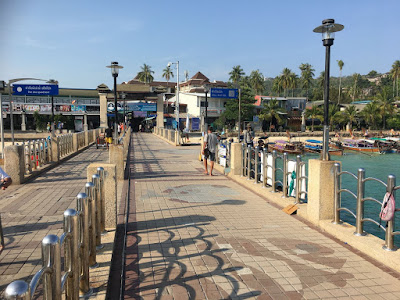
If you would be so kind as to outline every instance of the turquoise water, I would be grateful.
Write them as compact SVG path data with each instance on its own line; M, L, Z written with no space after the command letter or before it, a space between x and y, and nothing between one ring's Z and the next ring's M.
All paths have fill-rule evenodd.
M400 185L400 154L374 154L352 153L346 153L342 156L333 156L330 160L337 160L342 162L342 170L351 172L356 175L359 168L365 168L365 177L374 177L387 183L387 176L391 174L395 175L397 180L396 185ZM373 197L381 202L386 192L386 188L380 183L373 181L367 181L365 187L365 197ZM364 217L373 219L379 222L379 213L381 208L379 204L371 201L365 201L365 213ZM342 188L348 189L357 195L357 181L350 175L344 174L342 177ZM372 234L384 239L385 235L383 230L376 225L370 222L364 222L364 231ZM356 210L356 199L347 193L342 193L342 206L351 209L355 214ZM341 219L355 226L355 220L353 216L346 212L341 211ZM395 230L400 232L400 211L395 216ZM304 161L314 158L318 158L318 156L311 155L303 156ZM398 191L396 198L397 208L400 208L400 203L398 199L400 198L400 191ZM395 242L396 246L400 247L400 237L395 235ZM381 225L385 225L384 220Z

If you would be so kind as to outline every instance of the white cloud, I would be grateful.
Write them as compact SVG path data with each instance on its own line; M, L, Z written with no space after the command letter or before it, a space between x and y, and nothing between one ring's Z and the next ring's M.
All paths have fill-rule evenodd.
M25 46L36 48L51 50L55 50L57 48L53 45L47 44L31 38L30 37L26 37L25 40Z

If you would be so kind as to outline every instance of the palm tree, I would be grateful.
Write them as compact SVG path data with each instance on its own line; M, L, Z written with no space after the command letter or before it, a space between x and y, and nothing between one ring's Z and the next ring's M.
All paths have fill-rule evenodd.
M314 119L316 118L322 120L323 116L323 114L319 106L313 105L310 109L306 109L305 113L305 117L307 118L311 118L312 122L312 129L310 130L314 131Z
M319 74L321 75L317 78L317 84L319 89L322 89L323 93L323 98L325 98L324 94L325 92L324 88L325 84L325 71L323 71Z
M348 123L350 131L352 129L352 125L355 121L358 113L358 111L355 106L356 105L351 105L347 107L346 108L344 114L345 121Z
M154 79L155 78L151 75L155 72L151 70L151 66L145 64L141 67L141 71L137 74L139 81L146 83L146 84L152 82Z
M353 81L353 85L351 89L353 102L355 101L356 95L357 97L360 91L359 88L360 78L361 80L361 75L357 73L355 73L352 75Z
M341 60L338 60L337 62L340 70L339 85L339 91L338 100L338 104L340 104L341 96L341 83L342 75L342 71L344 64L345 63Z
M294 97L294 90L297 86L298 77L295 73L291 72L289 76L289 87L291 88L292 92L292 97Z
M281 75L281 80L282 88L283 86L285 93L286 98L287 96L287 91L290 87L291 85L292 71L290 69L286 68L284 68Z
M273 120L276 120L278 124L282 123L283 118L282 117L283 114L278 114L281 113L285 113L284 109L280 107L278 101L275 99L270 99L265 105L264 103L264 107L261 112L260 117L263 120L269 121L270 123L270 129L273 123Z
M298 67L301 71L301 79L300 77L301 82L301 86L306 89L306 95L308 101L308 95L310 86L312 82L312 80L315 74L314 73L315 70L314 70L310 64L306 63L307 64L302 64Z
M389 97L389 93L387 89L383 87L380 92L378 96L378 103L380 114L382 118L383 122L383 128L385 131L386 123L386 116L389 112L389 114L393 113L394 109L394 99Z
M162 77L163 77L167 80L167 84L172 76L173 79L174 75L172 71L170 66L167 66L163 71Z
M252 87L256 94L262 94L264 90L264 77L260 71L258 70L254 70L256 71L252 71L250 75L250 82Z
M390 72L393 82L393 98L395 94L395 85L396 87L396 97L400 96L399 95L399 91L398 82L400 74L400 60L396 60L393 64ZM396 83L397 81L397 85Z
M361 114L368 125L373 128L376 128L377 121L379 120L380 116L380 111L378 103L375 101L371 101L373 102L368 103L361 112Z
M277 78L276 76L273 82L272 90L276 92L278 97L279 97L281 92L283 92L282 82L282 78L281 76L277 76Z
M240 65L238 65L233 67L231 72L229 72L230 78L230 79L235 86L238 86L238 84L240 80L245 74L243 70Z

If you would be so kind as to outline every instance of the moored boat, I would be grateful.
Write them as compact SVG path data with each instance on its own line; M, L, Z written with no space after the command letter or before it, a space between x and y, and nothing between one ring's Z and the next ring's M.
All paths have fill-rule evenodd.
M322 141L310 139L304 142L304 149L306 152L313 153L319 153L321 152L323 148L323 144ZM343 149L329 148L329 151L328 149L330 155L343 155Z
M364 139L357 140L351 139L346 139L342 141L342 146L344 150L348 150L361 152L374 153L380 153L380 151L379 147L376 147L374 142L369 141Z
M281 153L283 153L285 152L289 154L302 154L303 152L303 145L300 143L296 142L292 143L287 141L281 140L279 140L274 143L276 144L269 144L268 146L268 150L271 151L275 150Z

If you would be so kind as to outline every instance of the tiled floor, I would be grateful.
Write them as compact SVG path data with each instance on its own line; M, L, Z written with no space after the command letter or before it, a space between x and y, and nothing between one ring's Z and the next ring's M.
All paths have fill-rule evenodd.
M6 245L4 250L0 257L0 296L7 284L15 280L20 279L27 280L37 271L41 268L41 241L48 234L56 234L60 236L62 232L64 210L71 208L76 208L76 195L84 190L84 186L87 180L87 167L90 163L108 160L108 152L103 149L97 149L93 146L36 178L31 182L18 186L10 186L6 191L0 191L0 209Z
M134 172L132 201L136 205L135 230L129 233L138 241L128 246L138 251L139 267L138 280L127 278L125 298L162 299L335 299L339 298L356 299L400 299L400 286L397 273L391 275L388 269L379 268L350 249L316 230L312 227L268 204L266 200L220 174L214 177L203 175L203 169L198 160L198 146L176 148L150 134L135 134L132 168ZM136 262L128 258L127 272L134 270Z

